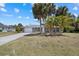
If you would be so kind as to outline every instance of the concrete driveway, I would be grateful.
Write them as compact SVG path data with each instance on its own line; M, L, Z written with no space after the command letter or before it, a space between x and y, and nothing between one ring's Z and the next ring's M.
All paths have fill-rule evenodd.
M25 35L31 34L29 33L19 33L17 34L12 35L1 37L0 38L0 45L2 45L14 40L15 40L24 36Z

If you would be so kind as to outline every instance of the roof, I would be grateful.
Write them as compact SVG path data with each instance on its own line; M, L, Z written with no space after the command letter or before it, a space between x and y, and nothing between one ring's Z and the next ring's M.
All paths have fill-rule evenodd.
M40 25L26 25L25 28L29 28L40 27Z
M5 25L1 23L0 24L0 28L15 28L15 26L11 25Z

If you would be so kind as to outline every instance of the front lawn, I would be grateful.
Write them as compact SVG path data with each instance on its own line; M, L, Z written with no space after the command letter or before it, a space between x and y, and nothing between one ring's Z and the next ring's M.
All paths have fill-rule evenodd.
M11 42L2 46L0 46L0 55L15 55L19 56L17 55L26 56L31 55L31 56L35 55L36 56L41 56L39 55L47 56L45 55L50 56L55 56L53 55L57 56L64 55L65 56L69 55L70 56L71 55L76 56L74 55L79 55L79 34L77 33L64 33L63 36L47 36L49 37L37 35L35 36L25 36L17 40Z
M6 36L9 35L16 34L16 32L0 32L0 37Z

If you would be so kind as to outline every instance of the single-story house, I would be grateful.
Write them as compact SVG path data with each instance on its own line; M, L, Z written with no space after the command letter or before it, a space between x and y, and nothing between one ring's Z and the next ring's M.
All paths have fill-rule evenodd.
M0 24L0 32L15 32L15 26L11 25L5 25L1 23Z
M40 32L40 25L28 25L30 26L25 26L24 28L24 32L29 33L36 32ZM54 32L61 32L61 30L58 26L53 28L52 28L51 32L53 33ZM45 30L43 29L43 25L42 28L42 33L43 31L47 33L49 32L49 29L45 28Z
M29 33L35 32L39 32L40 30L40 26L38 25L28 25L24 27L24 32Z

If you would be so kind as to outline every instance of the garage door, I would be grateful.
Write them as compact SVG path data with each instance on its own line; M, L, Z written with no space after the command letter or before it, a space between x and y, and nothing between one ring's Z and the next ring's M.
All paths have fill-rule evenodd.
M32 29L30 28L26 28L25 27L24 32L28 33L32 33Z

